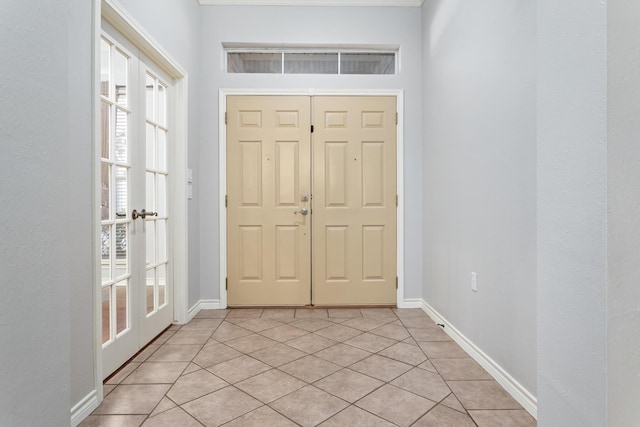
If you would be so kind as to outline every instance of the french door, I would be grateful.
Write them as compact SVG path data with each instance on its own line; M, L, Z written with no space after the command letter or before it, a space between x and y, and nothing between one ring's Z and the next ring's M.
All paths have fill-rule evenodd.
M101 126L99 143L100 161L100 255L101 281L99 285L102 311L102 343L103 377L108 376L173 321L171 246L168 236L171 225L168 191L169 169L168 147L171 143L171 101L173 94L173 82L104 21L104 31L100 45L100 97Z
M269 305L331 305L396 304L396 97L286 96L228 96L227 101L227 210L228 304L234 306Z

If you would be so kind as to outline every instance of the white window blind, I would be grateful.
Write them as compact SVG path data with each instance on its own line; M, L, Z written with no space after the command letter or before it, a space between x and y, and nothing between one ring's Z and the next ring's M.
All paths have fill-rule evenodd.
M397 51L376 51L324 50L286 49L279 50L268 49L226 49L227 73L297 74L334 74L387 75L396 74Z

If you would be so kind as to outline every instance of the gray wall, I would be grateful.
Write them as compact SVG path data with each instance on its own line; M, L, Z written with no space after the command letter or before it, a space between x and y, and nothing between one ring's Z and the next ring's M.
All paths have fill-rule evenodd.
M640 262L640 207L638 200L640 193L640 102L640 27L638 20L640 13L640 3L636 0L607 1L607 47L608 57L607 80L607 158L607 195L608 259L607 268L608 278L607 301L607 387L608 409L607 419L609 427L622 427L637 424L640 419L640 330Z
M606 2L540 0L538 4L538 201L538 380L539 426L607 426L606 410L607 390L607 151L607 83Z
M64 238L65 243L51 246L55 251L63 248L67 260L60 267L70 269L67 285L70 292L71 340L70 361L71 365L70 380L71 407L95 389L94 358L95 349L94 340L95 325L94 320L93 236L95 232L92 219L95 208L92 203L93 184L92 117L91 99L92 71L92 40L93 22L91 2L71 2L68 11L68 21L64 24L68 30L68 73L67 77L68 91L69 125L67 179L64 191L69 197L64 206L65 215L73 232L67 232Z
M536 10L534 0L492 0L483 2L444 0L434 0L423 3L423 119L424 219L423 294L426 302L431 306L535 396L536 392L536 137L535 40ZM477 272L477 294L471 290L471 272Z
M218 88L305 88L405 89L405 155L405 268L405 298L421 298L422 222L422 199L421 76L420 8L284 7L202 7L202 52L203 85L199 94L199 107L202 117L200 162L201 234L200 254L201 258L201 298L216 300L219 296L218 169ZM397 76L263 75L225 74L222 42L354 44L397 44L401 46L401 71Z
M81 173L82 167L70 166L86 152L81 145L90 141L90 134L73 123L71 114L77 110L76 94L69 85L69 69L78 63L72 48L79 46L72 38L83 25L79 23L69 25L69 2L61 1L42 2L37 8L27 2L4 2L0 16L0 128L0 220L3 224L0 240L0 358L0 424L9 426L68 425L70 402L71 316L71 290L83 285L92 286L83 268L75 266L76 256L87 249L85 244L90 235L82 239L68 238L69 232L86 231L84 219L77 221L69 212L78 207L90 217L90 205L76 198L75 190L85 190L73 181Z

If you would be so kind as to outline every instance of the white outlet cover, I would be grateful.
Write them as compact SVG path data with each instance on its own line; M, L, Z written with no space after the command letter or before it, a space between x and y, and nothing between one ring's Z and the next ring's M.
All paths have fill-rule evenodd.
M471 287L472 291L477 292L477 277L475 272L472 272L471 275Z

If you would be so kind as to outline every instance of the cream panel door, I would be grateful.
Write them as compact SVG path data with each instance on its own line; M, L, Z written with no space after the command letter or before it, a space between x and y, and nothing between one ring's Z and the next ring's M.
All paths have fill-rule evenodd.
M318 305L396 304L396 97L330 97L318 96L313 98L313 199L313 304Z
M305 305L310 303L311 259L310 177L310 98L303 96L231 96L227 98L227 202L228 306L270 305Z

